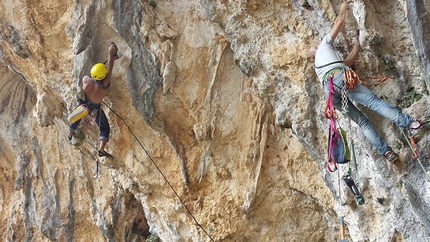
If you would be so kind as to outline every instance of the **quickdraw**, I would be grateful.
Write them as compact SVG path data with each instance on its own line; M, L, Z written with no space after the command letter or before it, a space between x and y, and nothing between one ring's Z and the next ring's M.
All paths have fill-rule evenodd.
M369 77L366 77L363 82L362 82L365 87L367 87L371 84L370 82L369 84L370 80L376 79L377 80L373 83L372 84L375 86L377 86L383 83L392 77L390 76L373 76Z
M411 144L411 148L413 152L412 153L411 157L415 159L419 157L418 150L418 149L415 142L414 138L411 136L409 136L409 139Z
M404 134L403 135L406 139L412 151L412 153L411 157L417 160L423 171L426 175L428 180L430 181L430 174L425 168L419 157L418 150L416 143L413 137L409 135L409 140L408 138L404 131L399 126L400 131Z
M97 117L97 110L99 109L95 108L94 108L90 115L90 116L85 122L83 126L83 128L84 132L88 131L93 124L94 126L95 121Z
M345 87L349 90L353 90L356 86L356 84L361 82L361 81L358 75L351 69L346 69L348 70L344 70L344 81Z

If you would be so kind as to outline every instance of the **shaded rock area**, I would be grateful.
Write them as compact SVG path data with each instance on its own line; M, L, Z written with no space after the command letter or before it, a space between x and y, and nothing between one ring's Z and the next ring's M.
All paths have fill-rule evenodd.
M347 241L430 241L430 188L429 137L425 136L418 145L419 159L411 158L412 152L402 130L372 111L359 106L405 164L405 171L399 174L367 141L355 123L350 124L339 112L339 124L345 128L354 142L358 165L350 164L366 205L357 205L350 191L338 178L348 172L348 165L340 165L339 173L330 173L325 168L328 122L323 115L325 101L308 52L309 47L328 33L340 9L341 0L252 0L228 1L224 0L78 1L2 1L0 7L0 104L0 241L102 241L338 241L340 228L339 217L344 216ZM430 4L423 0L357 0L351 2L345 26L335 44L345 56L352 47L356 28L360 29L361 52L354 68L369 88L386 101L418 119L428 119L430 72L429 60ZM109 92L102 104L112 129L107 150L114 158L97 158L98 128L85 117L76 137L69 141L67 116L74 109L76 99L85 97L81 88L83 75L88 75L93 64L106 61L111 41L118 45L120 58L115 61ZM377 85L378 76L391 76L385 83ZM101 174L96 174L97 159Z

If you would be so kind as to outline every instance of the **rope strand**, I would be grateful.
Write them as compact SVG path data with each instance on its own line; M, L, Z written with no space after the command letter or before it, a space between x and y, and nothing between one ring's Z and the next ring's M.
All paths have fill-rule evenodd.
M197 220L188 207L187 207L182 199L176 191L158 166L150 155L149 153L144 147L132 130L122 117L117 113L110 107L105 103L102 101L103 104L119 118L121 119L121 120L125 125L133 136L140 146L145 152L153 164L167 183L181 203L185 208L194 221L203 231L208 237L211 241L214 241L210 235L208 233Z

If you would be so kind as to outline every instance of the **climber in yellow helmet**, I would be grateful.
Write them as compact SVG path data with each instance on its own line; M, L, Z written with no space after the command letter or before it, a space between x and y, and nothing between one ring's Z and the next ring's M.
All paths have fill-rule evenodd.
M107 94L109 85L110 85L114 61L120 57L117 54L118 48L113 42L109 48L109 56L107 62L107 66L102 63L98 63L93 66L90 73L91 77L85 76L83 78L81 87L85 94L85 100L79 100L79 105L84 105L88 113L92 113L93 110L96 110L96 116L95 121L98 125L100 130L100 139L98 155L100 157L111 157L113 156L104 150L109 139L110 129L108 121L105 114L100 105L103 99ZM79 119L70 122L68 139L71 139L78 127L81 120Z

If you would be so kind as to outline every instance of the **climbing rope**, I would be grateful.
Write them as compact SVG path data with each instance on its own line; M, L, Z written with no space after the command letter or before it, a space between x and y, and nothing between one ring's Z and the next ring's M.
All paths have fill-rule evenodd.
M144 147L135 134L123 118L110 107L105 103L102 100L102 102L105 106L109 108L109 110L113 112L125 125L133 136L140 146L145 152L147 156L151 161L156 168L164 179L168 185L172 190L177 198L179 199L180 203L184 206L188 213L192 218L197 225L197 226L201 228L211 241L214 241L210 235L208 233L197 220L185 203L173 187L161 170L149 153Z
M352 130L351 119L349 119L349 123L350 139L350 146L351 146L350 150L352 151L351 156L352 154L352 160L354 164L354 168L356 172L355 173L355 177L357 181L358 184L360 180L359 177L358 168L358 164L356 158L355 150L354 145L354 141L351 134L352 134ZM349 169L351 172L351 163L349 163ZM361 188L360 191L361 193Z
M96 158L96 172L94 178L98 178L101 177L101 170L99 168L99 158L97 153ZM98 116L98 126L100 129L101 121L101 108L102 107L98 108L98 113L95 117L93 114L91 115L93 119L92 123L94 123ZM95 113L96 109L95 110L94 108L93 113ZM96 147L98 147L97 144ZM99 150L99 149L100 148L96 149Z

